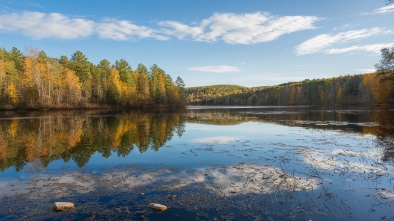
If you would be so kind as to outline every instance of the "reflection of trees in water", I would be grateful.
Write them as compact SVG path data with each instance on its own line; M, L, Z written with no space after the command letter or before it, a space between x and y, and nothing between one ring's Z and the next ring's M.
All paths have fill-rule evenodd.
M188 122L199 123L207 124L220 125L234 125L249 121L250 121L250 118L247 118L240 115L236 112L231 112L227 110L207 110L201 109L203 110L189 110L188 113Z
M119 156L126 156L136 147L141 153L151 148L157 151L162 146L171 139L175 129L179 137L183 133L184 121L181 113L159 114L135 112L123 113L117 113L109 115L93 115L87 112L78 113L72 112L50 112L45 114L10 118L2 119L0 126L0 165L1 171L13 166L18 170L22 169L27 162L33 162L38 158L45 167L54 160L61 159L65 161L74 160L80 167L84 166L95 152L99 152L105 157L109 157L114 150Z
M370 134L376 136L376 145L384 149L384 153L383 160L387 161L394 160L394 112L389 110L359 110L355 109L349 110L311 110L296 108L291 108L287 109L269 109L253 111L247 110L233 110L229 109L225 110L211 110L207 109L197 110L190 110L188 113L188 122L221 125L230 125L239 124L245 122L257 122L272 123L290 126L295 126L315 129L332 130L339 130L353 133Z
M376 134L377 138L377 145L382 147L385 149L383 159L385 161L394 161L394 111L382 111L379 113L377 113L375 119L379 122L381 126L378 129Z

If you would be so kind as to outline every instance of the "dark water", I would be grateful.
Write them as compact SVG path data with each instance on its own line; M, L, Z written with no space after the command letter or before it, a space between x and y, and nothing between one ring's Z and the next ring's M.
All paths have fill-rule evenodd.
M151 111L90 111L0 112L0 220L394 220L394 110L389 110L347 108L342 110L316 109L305 107L261 107L247 108L190 107L182 111L157 110ZM73 202L77 208L64 212L53 212L54 202L60 201ZM168 205L168 210L159 213L146 208L152 202Z

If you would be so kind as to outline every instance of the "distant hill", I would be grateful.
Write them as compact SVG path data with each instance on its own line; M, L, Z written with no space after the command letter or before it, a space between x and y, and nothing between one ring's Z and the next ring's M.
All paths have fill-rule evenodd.
M341 76L333 78L306 80L298 82L291 82L273 86L250 87L252 88L235 85L219 85L185 88L187 99L189 105L322 105L326 106L345 105L379 105L394 104L394 72L381 73L375 72L376 73Z
M227 102L224 99L222 103L222 98L227 98L234 95L247 93L251 90L250 88L236 85L211 85L213 86L208 86L194 87L186 88L187 99L189 104L196 104L213 105L217 104L222 105L231 105ZM219 98L220 102L217 101Z

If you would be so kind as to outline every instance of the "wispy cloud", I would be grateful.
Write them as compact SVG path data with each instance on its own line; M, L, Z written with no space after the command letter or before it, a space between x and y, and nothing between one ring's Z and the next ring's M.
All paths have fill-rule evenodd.
M205 42L210 42L223 41L230 44L252 44L271 41L274 40L283 35L303 30L314 29L314 23L320 20L320 18L313 16L287 16L279 17L273 16L268 13L257 12L255 13L238 14L228 13L216 13L210 17L201 21L198 25L190 26L178 22L170 21L160 22L159 25L163 26L163 32L170 36L176 37L180 39L187 37L193 40Z
M373 10L372 14L383 14L385 13L394 12L394 5L389 5Z
M362 73L372 73L376 71L376 69L372 69L366 68L368 69L358 69L355 71Z
M321 19L314 16L274 16L268 13L261 12L241 14L225 13L216 13L208 18L195 23L197 25L189 25L176 21L161 21L151 27L137 25L131 21L126 20L108 19L103 18L100 22L73 16L64 15L57 13L25 12L17 13L0 14L0 31L19 33L29 36L35 39L51 38L64 39L76 39L96 35L101 38L122 41L133 40L145 38L151 38L159 40L168 40L173 38L205 42L211 42L222 41L229 44L251 44L272 41L284 35L303 30L314 29L314 23Z
M390 47L394 46L394 43L388 43L386 44L374 44L359 46L353 46L345 48L333 48L326 51L327 54L338 54L350 52L355 51L363 51L375 53L379 54L381 49L386 47Z
M70 39L83 38L91 35L94 31L95 23L89 20L78 18L74 18L57 13L24 12L20 13L4 14L0 15L0 31L19 32L35 39L48 38Z
M167 35L170 36L176 37L179 39L183 39L186 37L196 38L202 34L203 34L204 30L200 27L191 27L175 21L163 21L158 23L160 26L164 27L161 31L162 33Z
M96 30L99 37L107 39L118 40L122 41L139 39L142 38L154 38L160 40L167 40L168 38L159 34L153 29L148 27L136 25L129 21L125 20L106 20L106 21L98 23Z
M203 72L221 73L233 72L237 72L241 70L239 68L235 66L222 65L218 65L216 66L208 66L190 67L189 69L190 71Z
M385 31L379 28L373 28L371 29L351 30L351 31L336 33L338 34L322 34L312 38L304 42L297 46L296 46L295 50L297 55L303 55L315 53L320 52L327 52L328 48L335 44L340 43L345 43L354 40L361 39L376 35L380 35L384 34L391 33L390 31Z

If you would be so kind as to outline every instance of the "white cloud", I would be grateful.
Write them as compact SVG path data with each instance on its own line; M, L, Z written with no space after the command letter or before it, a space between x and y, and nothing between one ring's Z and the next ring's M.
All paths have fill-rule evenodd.
M203 29L199 27L191 27L175 21L163 21L158 23L158 24L163 27L168 27L166 28L168 29L164 28L161 30L162 33L167 35L176 37L180 39L184 39L186 36L190 36L193 38L195 38L203 33Z
M314 29L313 23L321 19L314 16L288 16L278 17L272 16L267 13L257 12L255 13L238 14L228 13L216 13L212 16L201 21L199 25L195 26L190 26L182 24L178 22L168 21L159 23L159 25L164 26L163 33L182 39L188 37L193 40L205 42L213 42L221 40L230 44L251 44L265 42L274 40L283 35L303 30Z
M350 52L355 51L363 51L375 53L380 54L380 50L385 47L390 47L394 46L394 43L389 43L387 44L375 44L359 46L353 46L345 48L334 48L327 50L326 54L338 54Z
M357 72L364 73L372 73L376 71L376 69L371 68L373 69L371 69L368 68L364 69L357 69Z
M216 13L208 18L196 23L192 25L183 24L177 21L161 21L157 23L158 27L153 27L141 26L127 20L106 19L104 18L100 21L96 21L64 15L57 13L25 12L20 13L0 14L0 31L21 33L36 39L48 38L71 39L76 39L96 35L101 38L115 40L124 41L145 38L151 38L159 40L167 40L172 38L185 39L206 42L222 41L231 44L252 44L270 41L274 40L283 35L299 31L311 29L315 28L313 24L321 18L313 16L273 16L268 13L259 12L242 14L224 13Z
M97 24L97 32L100 37L103 38L122 41L131 40L142 38L154 38L160 40L167 40L166 36L158 35L155 30L144 26L138 26L134 24L129 21L123 20L107 20L109 21L102 22Z
M241 70L238 67L225 65L219 65L217 66L203 66L195 67L191 67L188 69L192 71L203 72L207 72L220 73L233 72L237 72Z
M373 14L382 14L392 12L394 12L394 5L388 5L383 7L382 7L374 10L372 13Z
M95 24L91 21L85 19L69 17L58 13L51 13L29 12L24 12L20 13L4 14L0 15L0 31L19 32L36 39L47 38L73 39L86 37L91 35L93 33Z
M296 47L296 55L303 55L315 53L325 51L331 46L338 43L345 43L349 41L366 38L375 35L380 35L384 34L391 33L390 31L385 31L379 28L374 28L370 29L353 30L332 35L330 34L322 34L312 38L302 43Z

